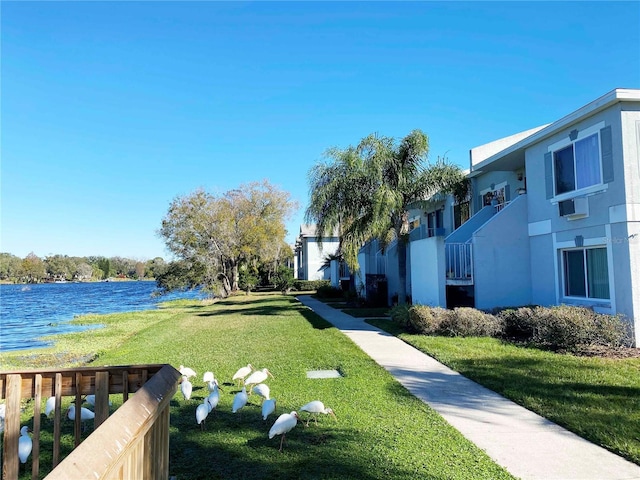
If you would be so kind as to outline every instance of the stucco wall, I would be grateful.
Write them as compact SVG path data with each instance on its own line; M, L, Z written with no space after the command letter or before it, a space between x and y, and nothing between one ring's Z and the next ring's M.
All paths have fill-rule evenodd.
M432 237L416 241L410 243L411 258L412 263L411 268L412 301L414 305L418 304L434 306L446 307L445 272L444 237Z
M520 196L507 206L498 214L492 217L487 223L474 233L473 240L475 299L476 308L487 309L498 307L527 305L531 303L531 282L529 238L528 232L526 196Z
M306 239L306 252L307 280L319 280L328 279L330 274L330 270L321 268L324 262L322 257L335 253L338 247L338 242L324 240L322 243L322 249L316 240L312 239Z

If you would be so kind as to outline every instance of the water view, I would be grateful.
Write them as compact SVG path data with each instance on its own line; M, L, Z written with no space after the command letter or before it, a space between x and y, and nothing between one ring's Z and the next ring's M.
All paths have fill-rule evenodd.
M97 327L73 325L68 322L75 317L91 313L100 314L153 309L162 302L179 298L204 298L204 294L198 291L179 292L161 296L153 296L157 285L151 281L133 281L127 282L75 283L57 283L26 285L0 285L0 352L28 349L46 346L51 343L42 341L41 337Z

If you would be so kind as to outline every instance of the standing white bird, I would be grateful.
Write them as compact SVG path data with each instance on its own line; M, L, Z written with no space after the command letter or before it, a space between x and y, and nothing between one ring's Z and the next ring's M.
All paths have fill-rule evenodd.
M88 395L85 397L85 401L90 405L95 407L95 395L91 394L92 395ZM110 399L108 402L109 406L112 406L112 403Z
M249 363L246 367L242 367L236 371L237 372L233 375L232 379L235 383L238 380L244 381L244 378L248 376L253 370L253 366Z
M309 412L314 419L317 425L317 417L319 413L325 414L329 414L337 420L335 414L332 409L324 406L323 402L316 400L306 404L299 409L303 411ZM306 423L307 427L309 424L309 418Z
M31 437L29 435L29 430L28 426L23 426L20 431L19 444L18 450L20 462L24 464L27 460L32 450L32 446L33 446Z
M210 410L214 410L217 406L220 398L218 388L217 390L217 386L206 398L205 400L209 405L210 406Z
M209 413L211 409L209 404L205 399L204 403L198 405L195 412L196 420L198 425L200 425L202 430L204 429L205 420Z
M261 383L257 385L256 385L252 388L252 392L256 393L257 394L263 398L263 400L268 400L270 397L270 388L265 384Z
M270 376L273 378L273 376L266 367L261 370L258 370L253 372L250 376L245 379L244 383L247 385L259 384L263 382Z
M262 407L262 412L263 420L266 420L269 415L275 411L276 407L276 399L268 399L263 402Z
M204 373L203 377L203 381L204 383L208 383L215 380L215 378L213 372L209 371L208 371Z
M272 439L276 435L282 435L281 440L280 447L279 451L282 452L283 443L285 438L285 435L296 426L299 417L296 411L292 411L291 413L287 414L281 414L275 422L271 428L269 432L269 439Z
M90 420L95 418L95 413L89 409L82 407L81 410L81 421L85 421ZM73 421L75 421L76 409L75 404L71 404L68 410L68 418Z
M192 388L193 388L191 383L186 375L182 375L182 381L180 385L180 388L182 393L185 400L189 400L191 396L192 392Z
M235 413L239 410L245 406L248 400L248 397L245 386L244 388L234 396L232 408L232 413Z
M215 380L207 381L206 383L207 389L209 392L213 392L214 390L219 389L219 385L217 380L213 379Z
M186 376L187 378L191 377L195 377L197 376L196 372L192 369L191 368L180 365L179 368L179 372L180 372L182 376Z
M47 400L45 404L45 414L47 417L54 411L55 407L55 398L56 397L52 396L47 399Z
M4 430L6 412L6 404L0 404L0 432L1 434Z

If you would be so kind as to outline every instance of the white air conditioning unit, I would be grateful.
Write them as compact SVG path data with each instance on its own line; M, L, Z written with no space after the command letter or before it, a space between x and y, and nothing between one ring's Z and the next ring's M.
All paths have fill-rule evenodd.
M588 199L585 197L579 197L563 201L558 203L559 211L559 215L569 220L574 220L584 218L589 216L588 203Z

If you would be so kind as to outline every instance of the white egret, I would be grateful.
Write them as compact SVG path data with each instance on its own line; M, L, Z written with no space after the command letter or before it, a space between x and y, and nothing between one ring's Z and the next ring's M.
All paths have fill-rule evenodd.
M88 404L95 407L95 395L91 394L92 395L86 395L85 400ZM110 399L108 402L109 406L112 406L112 403Z
M47 400L45 404L45 415L48 417L54 411L55 407L55 398L56 397L52 396L47 399Z
M213 380L206 382L207 388L208 392L212 392L216 389L220 389L218 381L214 379L215 380Z
M218 386L217 382L213 385L213 389L209 395L206 399L206 400L209 404L211 406L211 410L212 410L218 406L218 402L220 401L220 391L218 390Z
M213 372L209 371L208 371L204 373L203 377L203 381L204 383L208 383L214 381L215 379Z
M269 415L275 411L276 407L276 400L274 399L268 399L263 402L262 407L262 412L263 420L266 420Z
M6 413L6 404L0 404L0 432L1 434L4 430L5 419Z
M27 460L32 450L32 446L33 446L31 437L29 435L29 426L23 426L20 431L18 451L20 462L24 464Z
M182 376L186 376L187 378L191 377L195 377L197 376L196 372L192 369L191 368L180 365L179 370Z
M337 420L336 416L332 409L324 406L323 402L316 400L306 404L299 409L303 411L309 412L314 419L317 425L317 417L319 413L325 414L329 414ZM310 425L309 424L310 419L306 421L306 426Z
M95 413L89 409L84 407L81 407L80 417L81 423L95 418ZM70 420L75 421L76 409L75 404L71 404L69 408L67 416ZM85 427L83 423L83 431Z
M273 378L273 376L266 367L261 370L258 370L253 372L250 376L245 379L245 385L259 384L263 382L270 376Z
M248 400L248 397L245 386L244 388L234 396L232 408L232 413L235 413L239 410L245 406Z
M234 382L238 380L244 381L245 377L250 374L253 370L253 365L249 364L245 367L243 367L237 370L232 379Z
M270 397L270 388L265 384L261 383L257 385L256 385L252 388L252 392L255 393L263 398L263 400L268 400Z
M271 428L269 432L269 439L272 439L276 435L282 435L281 440L280 447L279 451L282 452L283 443L285 438L285 435L296 426L299 417L296 411L292 411L291 413L287 414L281 414L275 422Z
M204 431L204 426L205 420L209 413L211 409L209 404L205 399L205 402L197 406L195 413L197 423Z
M182 381L180 385L180 388L182 393L185 400L189 400L191 396L192 392L192 388L193 388L191 383L186 375L182 375Z

